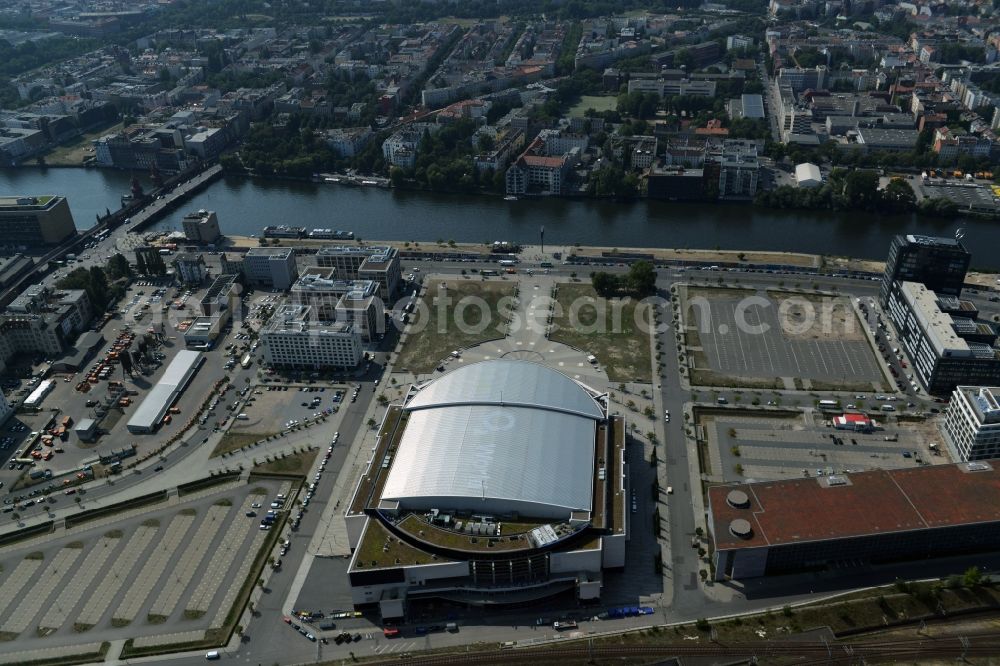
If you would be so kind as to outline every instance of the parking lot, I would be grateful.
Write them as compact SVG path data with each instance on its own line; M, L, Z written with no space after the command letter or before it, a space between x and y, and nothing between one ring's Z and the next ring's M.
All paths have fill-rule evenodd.
M350 400L352 390L345 386L325 386L265 385L255 386L230 432L276 432L287 427L321 415L337 413L344 401Z
M214 349L205 353L207 358L177 402L170 423L163 424L155 433L137 436L127 432L125 425L179 350L184 349L183 333L177 328L194 316L203 290L184 291L173 288L164 289L146 281L136 281L99 331L105 341L76 373L52 373L53 389L43 400L38 413L20 413L11 418L0 432L0 482L9 491L21 476L33 471L50 470L54 478L74 472L103 453L136 443L138 456L163 445L166 440L178 433L201 406L216 381L228 373L239 383L256 372L256 365L245 371L239 365L239 355L253 343L248 340L237 340L235 336L248 337L241 328L219 339ZM49 426L53 418L60 420L69 415L74 425L86 418L96 418L98 437L94 442L81 441L72 430L54 440L50 460L37 460L34 469L12 469L10 463L18 452L25 457L24 438L31 432ZM164 326L161 340L153 340L146 367L136 367L131 377L123 371L118 359L122 351L152 329L158 332L161 321ZM19 380L9 399L23 398L36 384L37 380ZM234 361L225 349L230 340L241 346L231 352L238 355ZM210 413L200 427L210 429L216 425ZM136 321L137 313L147 313ZM12 438L8 444L2 437ZM9 378L8 386L16 383Z
M291 493L289 482L265 481L233 488L201 491L130 515L121 521L98 520L96 526L83 525L0 550L0 565L7 574L0 592L0 640L6 641L5 651L24 650L127 637L134 638L192 632L199 634L222 627L269 532L258 524L274 497Z
M698 289L691 295L705 298L708 307L688 307L691 318L686 332L689 349L694 355L696 368L708 370L714 385L730 386L759 385L753 380L762 380L774 388L799 388L883 390L884 377L875 356L849 303L837 305L825 321L820 313L820 305L804 298L800 305L787 305L780 302L786 298L758 292L725 290L715 295L711 289ZM697 373L693 373L692 382L697 383Z
M989 186L980 182L969 182L958 180L947 181L938 179L930 179L925 183L915 177L910 181L920 198L930 197L935 198L945 198L955 203L960 210L991 214L997 211L997 202Z
M894 417L875 417L877 427L870 433L836 429L828 425L827 417L818 412L769 414L744 411L732 413L715 410L700 412L699 423L704 430L713 477L720 481L773 480L854 472L875 469L892 469L951 462L943 452L943 443L933 423L898 423Z

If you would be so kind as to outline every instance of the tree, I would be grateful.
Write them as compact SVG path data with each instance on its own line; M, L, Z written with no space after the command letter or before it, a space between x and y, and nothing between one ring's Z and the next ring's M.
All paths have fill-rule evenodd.
M492 180L493 190L499 193L506 191L506 173L503 171L498 171L493 174Z
M405 173L403 169L394 165L390 170L389 175L391 183L394 188L398 188L402 186L405 178Z
M904 180L900 178L893 178L886 187L882 194L882 200L883 208L889 212L894 213L903 213L913 211L916 207L916 197L914 192L908 183Z
M634 184L626 179L626 174L620 166L607 165L594 171L590 175L587 186L588 194L595 196L611 196L619 198L634 196L636 192Z
M957 204L949 199L941 197L930 197L922 200L918 207L920 213L928 216L949 218L954 216L958 212L958 208Z
M120 253L116 253L110 257L106 268L108 276L112 280L117 280L123 278L130 278L132 275L132 270L126 258Z
M592 274L592 285L596 293L601 296L606 297L612 295L618 291L620 284L618 277L607 272L599 271Z
M86 291L92 303L99 309L103 309L108 304L108 287L104 271L99 267L95 266L88 270L82 267L76 269L57 282L56 286L61 289L81 289Z
M643 260L639 261L632 265L625 279L626 284L629 291L636 295L642 296L654 293L656 289L655 283L657 275L651 262Z
M843 193L845 198L850 206L869 210L873 209L879 200L878 185L878 175L876 171L870 170L852 170L846 175Z
M493 150L495 146L495 140L493 136L484 133L479 136L478 143L478 148L481 153L487 153Z
M974 566L966 570L963 575L963 584L967 587L974 587L978 585L982 582L982 574L979 568Z
M108 289L108 282L104 270L98 266L93 266L89 269L91 281L96 291L101 294L106 294Z

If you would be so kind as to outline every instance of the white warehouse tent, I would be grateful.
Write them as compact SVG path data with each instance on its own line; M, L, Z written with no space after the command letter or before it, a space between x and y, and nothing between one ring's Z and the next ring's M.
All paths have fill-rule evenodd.
M796 181L799 188L806 188L817 187L822 184L822 175L818 165L811 163L803 163L796 166Z
M148 433L155 430L171 405L185 388L202 360L201 352L181 349L165 371L163 376L149 392L128 422L127 427L131 433Z

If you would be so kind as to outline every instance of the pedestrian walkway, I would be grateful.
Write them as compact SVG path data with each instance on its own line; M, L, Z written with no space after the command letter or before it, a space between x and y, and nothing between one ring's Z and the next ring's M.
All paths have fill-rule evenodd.
M366 424L370 418L381 423L379 413L384 411L374 399L361 419L362 424L346 456L324 510L319 524L307 551L310 555L318 557L348 557L351 551L344 514L353 494L357 481L367 464L369 451L374 447L377 430L369 428ZM387 364L383 376L388 378L392 371L392 366ZM304 566L299 569L303 577L308 571L308 567Z

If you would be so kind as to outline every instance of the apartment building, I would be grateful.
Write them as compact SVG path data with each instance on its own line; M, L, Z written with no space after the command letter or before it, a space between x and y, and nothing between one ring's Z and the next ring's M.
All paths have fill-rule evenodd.
M336 268L336 278L343 280L372 280L379 284L379 297L388 302L395 296L399 288L401 277L400 263L398 250L390 246L362 246L332 245L320 249L315 256L316 265L323 268Z
M425 132L433 134L439 130L441 126L435 123L414 123L398 130L385 140L382 145L383 155L387 162L394 166L398 166L402 168L410 168L414 167L418 146Z
M49 357L57 357L67 352L77 333L87 327L93 315L93 307L85 290L51 291L42 285L34 285L23 293L8 306L5 314L0 315L0 372L4 371L10 358L16 354L43 354Z
M540 194L558 194L564 191L567 177L571 168L579 159L580 153L588 146L588 137L584 135L571 135L553 131L539 134L511 166L506 171L506 192L511 195L522 195L530 192Z
M243 273L248 282L286 291L295 281L297 277L297 271L294 252L291 248L260 248L250 248L243 260Z
M531 191L541 194L557 194L563 192L567 175L570 169L571 163L567 156L552 157L524 154L508 168L506 175L506 192L510 195L522 195Z
M943 395L952 392L958 385L1000 385L1000 352L994 346L998 334L990 323L976 320L977 312L971 302L945 297L940 297L922 283L905 281L890 293L886 310L898 333L900 347L905 350L911 359L914 373L930 394Z
M780 68L775 82L779 87L787 86L795 93L801 92L807 89L821 90L826 88L828 71L825 65L818 65L814 68Z
M706 171L718 171L718 195L720 199L752 199L756 193L759 173L758 146L756 142L745 140L724 140L722 144L711 147L706 158Z
M356 128L341 128L328 130L326 136L328 146L339 158L352 157L361 152L373 135L371 129L366 127L358 127Z
M26 128L5 128L0 128L0 160L6 165L16 165L19 161L45 149L48 144L47 138L41 130Z
M198 285L208 276L208 270L203 255L199 253L180 253L175 256L173 263L177 279L184 284L193 284Z
M709 80L696 80L661 78L654 79L642 78L638 78L629 80L628 93L638 92L655 94L661 98L680 95L702 97L714 97L716 92L716 82Z
M19 197L0 197L0 244L12 246L28 246L55 245L76 234L76 227L67 200L60 196Z
M377 338L384 330L385 307L382 300L379 296L380 284L373 280L335 280L336 269L330 268L311 267L304 270L303 274L290 290L288 302L299 305L309 305L315 309L318 319L325 321L344 321L354 324L359 331L364 342L369 342Z
M632 136L615 136L611 137L612 145L612 152L620 162L635 170L645 170L652 166L656 158L658 142L656 136L638 135Z
M101 166L140 171L149 171L154 168L162 173L169 174L184 171L193 161L184 148L183 138L178 131L174 137L174 132L166 129L162 131L139 127L134 127L107 135L93 141L96 162Z
M938 155L938 163L948 163L953 162L963 155L971 156L977 158L989 158L993 147L993 142L989 137L970 134L960 129L954 129L947 127L937 127L935 131L932 148Z
M755 44L755 38L743 35L737 34L728 36L726 42L726 48L727 50L752 48Z
M516 151L520 150L524 144L525 136L522 130L512 129L498 139L493 150L485 153L477 154L474 160L474 165L477 171L488 171L499 172L506 169Z
M361 335L352 324L345 322L326 322L318 319L312 306L285 304L280 307L270 321L260 332L260 339L264 352L264 360L269 365L297 369L316 370L330 368L352 368L357 366L363 357Z
M992 386L958 386L953 392L946 412L942 429L953 460L964 462L1000 458L1000 387Z
M53 290L43 285L37 284L27 288L7 306L6 311L12 313L28 314L55 313L65 313L65 317L59 321L68 320L72 329L80 330L88 324L93 315L93 306L86 291L77 289Z
M377 340L383 333L385 329L385 318L383 302L376 293L376 284L372 281L353 282L356 287L352 288L339 299L335 307L335 321L349 323L358 331L363 342L371 342Z

